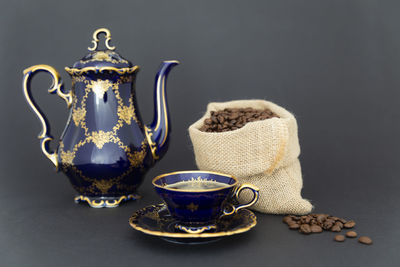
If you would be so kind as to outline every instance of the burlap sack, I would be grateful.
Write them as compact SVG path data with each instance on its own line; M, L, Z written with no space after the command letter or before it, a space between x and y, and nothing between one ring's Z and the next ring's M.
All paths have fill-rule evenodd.
M260 200L251 208L260 212L276 214L308 214L312 209L311 203L301 197L302 179L300 163L298 159L300 149L297 132L297 122L293 115L283 108L273 103L262 100L241 100L221 103L210 103L204 116L189 127L189 133L193 146L197 165L200 170L215 171L230 174L238 178L241 183L250 183L260 187ZM210 117L211 111L223 110L225 108L248 108L262 109L268 108L280 117L247 123L244 127L236 130L218 133L203 132L199 130L205 119ZM250 192L244 191L240 196L242 201L249 200Z

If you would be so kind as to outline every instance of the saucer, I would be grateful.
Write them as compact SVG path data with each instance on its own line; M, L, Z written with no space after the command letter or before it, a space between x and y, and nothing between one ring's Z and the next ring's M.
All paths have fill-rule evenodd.
M159 204L146 207L137 211L130 217L129 222L134 229L149 235L158 236L168 241L175 243L184 243L188 244L205 243L216 241L223 237L242 233L248 231L255 226L257 222L254 213L247 209L243 209L231 216L219 220L216 225L216 229L211 229L208 231L200 233L186 233L176 228L177 222L174 218L172 218L165 204Z

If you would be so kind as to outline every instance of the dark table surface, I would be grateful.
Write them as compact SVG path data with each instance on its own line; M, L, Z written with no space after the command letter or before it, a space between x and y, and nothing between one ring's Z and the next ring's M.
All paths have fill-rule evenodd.
M0 16L0 79L1 83L0 130L0 266L247 266L400 266L399 194L400 184L400 119L400 22L398 1L296 1L25 1L1 1ZM163 172L196 168L186 127L202 116L208 102L258 98L273 101L293 112L298 120L304 185L302 195L313 202L316 211L352 219L357 222L356 231L373 239L373 246L361 245L355 239L339 243L333 241L333 232L306 236L290 230L282 222L282 216L257 213L258 225L250 232L225 238L213 244L190 246L173 244L135 231L128 225L128 219L135 210L161 201L151 187L151 178ZM90 43L92 31L100 27L110 27L114 44L123 56L142 66L137 83L137 92L140 109L146 122L151 121L153 78L161 59L178 59L183 63L171 72L167 89L173 129L170 148L165 158L149 171L139 191L143 199L126 203L115 209L94 209L72 202L75 193L64 175L55 173L50 163L41 153L36 135L40 132L39 123L26 105L21 88L22 69L35 64L50 64L59 70L68 89L71 81L63 70L85 54ZM63 102L45 93L50 83L47 75L38 75L33 84L35 96L49 118L54 136L59 137L68 117Z

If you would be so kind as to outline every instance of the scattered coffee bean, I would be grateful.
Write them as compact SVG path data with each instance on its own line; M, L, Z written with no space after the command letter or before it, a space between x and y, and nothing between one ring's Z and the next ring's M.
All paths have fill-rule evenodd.
M353 228L356 224L354 220L350 220L348 221L345 219L330 215L326 214L310 214L301 216L291 215L286 215L282 221L287 224L290 229L299 229L299 232L305 234L320 233L324 231L341 232L343 228ZM357 240L361 243L369 245L372 244L372 239L366 236L362 236ZM343 235L335 235L334 240L338 242L343 242L347 238ZM347 231L346 236L350 238L354 238L357 237L357 233L354 231Z
M352 220L350 221L349 221L344 224L344 228L352 228L357 224Z
M290 217L291 217L293 221L299 221L300 219L300 218L294 215L290 215Z
M310 234L312 231L310 225L306 224L303 224L300 226L300 230L299 231L304 234Z
M366 236L361 236L358 240L359 242L363 244L370 245L373 243L371 238L370 238Z
M342 229L344 225L343 224L340 220L336 220L335 225L337 225Z
M263 120L277 117L279 116L268 109L263 110L259 110L251 108L225 108L224 110L212 111L209 118L205 119L203 125L200 129L200 131L209 132L223 132L235 130L243 127L246 123L250 122Z
M299 216L292 215L288 215L283 218L283 222L289 225L294 224L290 229L296 229L300 228L300 232L308 232L308 228L305 226L301 230L301 225L308 225L310 226L311 233L319 233L325 230L330 230L334 232L340 232L344 226L342 222L347 222L345 219L334 216L331 216L327 214L311 214L307 215ZM353 222L355 221L350 221Z
M335 235L334 240L338 242L342 242L345 241L345 236L343 235Z
M327 216L324 214L319 214L318 216L317 214L316 220L317 218L317 222L321 224L326 220Z
M291 217L290 216L286 216L283 218L283 222L287 224L288 224L293 221Z
M323 226L322 226L324 230L328 230L332 228L333 224L331 221L326 220L323 224Z
M335 224L330 230L333 232L340 232L341 231L341 227L339 225Z
M318 225L312 225L311 228L311 232L314 233L320 233L324 230Z
M346 234L347 237L353 238L357 237L357 233L354 231L348 231Z

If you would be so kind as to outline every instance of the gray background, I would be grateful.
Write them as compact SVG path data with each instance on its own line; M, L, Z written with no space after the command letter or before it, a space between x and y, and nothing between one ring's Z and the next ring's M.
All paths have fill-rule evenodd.
M320 1L278 0L258 1L19 1L1 1L0 12L1 91L0 120L1 124L0 195L0 266L7 266L165 266L241 266L246 265L291 266L395 266L400 263L399 200L399 158L400 36L399 1L370 1L366 0ZM333 233L305 236L288 230L279 216L258 214L258 226L250 232L222 240L214 244L192 247L169 244L162 240L138 233L129 227L127 220L136 209L161 201L151 188L151 177L164 172L196 168L186 128L202 115L208 102L260 98L271 100L295 113L298 120L304 183L303 196L312 200L317 212L324 212L357 220L356 232L373 237L374 246L364 246L351 239L341 243L333 242ZM153 78L162 59L178 59L183 63L171 72L167 87L173 128L171 146L165 158L150 170L140 192L144 197L141 201L128 203L116 209L93 209L73 203L74 191L64 175L55 173L50 162L42 155L36 137L40 130L39 123L26 104L21 91L22 69L35 64L49 64L58 69L68 89L71 81L63 68L72 64L87 53L93 31L101 26L111 29L114 44L122 55L142 67L137 79L137 93L141 112L146 122L150 122L153 114ZM34 94L50 120L55 138L59 136L66 122L67 110L62 100L45 92L51 83L47 75L41 74L33 82Z

